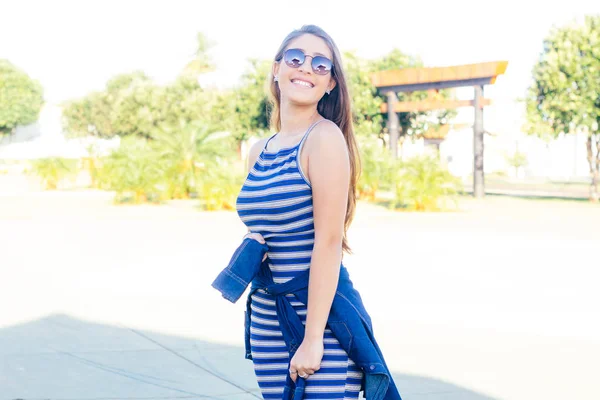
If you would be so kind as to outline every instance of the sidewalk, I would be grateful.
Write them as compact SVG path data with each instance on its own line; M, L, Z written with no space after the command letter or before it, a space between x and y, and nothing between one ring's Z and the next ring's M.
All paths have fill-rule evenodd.
M209 284L224 266L245 230L234 212L201 213L194 210L193 203L180 202L169 206L112 207L109 196L60 192L18 197L0 197L0 277L0 343L0 400L196 399L249 399L258 394L251 361L243 359L243 302L228 303ZM545 202L491 197L484 202L465 200L465 211L454 213L396 213L361 202L348 238L355 253L344 260L373 320L376 335L404 400L571 399L600 398L596 364L600 356L600 322L597 318L599 269L590 260L597 242L600 208L587 203Z
M244 349L240 346L233 346L178 336L160 334L155 332L131 330L125 327L92 323L62 315L52 315L32 322L3 329L0 333L0 356L9 363L0 372L1 399L102 399L196 399L201 398L231 400L241 400L261 398L254 374L251 361L243 359ZM393 376L405 399L454 399L487 400L493 398L435 379L397 373Z

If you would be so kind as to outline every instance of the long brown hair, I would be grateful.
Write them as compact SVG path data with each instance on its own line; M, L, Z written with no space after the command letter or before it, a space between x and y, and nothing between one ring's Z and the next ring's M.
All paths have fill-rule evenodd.
M294 39L305 34L312 34L324 40L330 49L333 56L332 78L336 81L336 85L329 95L324 95L317 105L318 112L324 117L335 123L342 132L348 148L350 163L350 176L349 189L342 244L342 251L352 253L348 243L346 233L353 219L356 206L356 185L361 172L360 158L353 128L351 100L347 86L340 52L333 40L323 29L314 25L306 25L288 34L281 44L273 60L279 63L289 43ZM271 104L270 123L271 128L278 132L281 128L280 109L281 96L278 85L274 82L271 69L268 79L270 99Z

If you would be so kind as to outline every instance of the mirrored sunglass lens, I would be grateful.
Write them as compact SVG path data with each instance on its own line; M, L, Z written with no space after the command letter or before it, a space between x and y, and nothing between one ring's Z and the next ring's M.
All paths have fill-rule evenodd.
M287 64L291 67L297 68L298 67L303 64L304 60L304 55L301 51L294 49L290 49L285 52L284 58L286 63Z
M330 60L324 57L318 56L314 58L313 57L312 66L314 71L318 74L326 74L331 70L332 66L332 64Z

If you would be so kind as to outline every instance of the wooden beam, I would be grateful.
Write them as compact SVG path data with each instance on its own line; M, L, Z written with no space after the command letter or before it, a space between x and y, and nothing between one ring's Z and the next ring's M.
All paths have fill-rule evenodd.
M482 78L454 81L448 81L425 83L419 83L403 85L399 85L382 87L378 87L378 91L383 94L392 91L397 93L402 92L410 92L427 90L432 89L438 90L452 88L487 85L493 83L494 77L489 77L487 78Z
M508 61L498 61L494 62L490 62L444 67L435 67L409 68L394 70L381 71L371 74L371 80L374 86L378 87L421 85L436 83L446 82L469 81L473 80L486 79L493 83L498 75L503 74L507 67Z
M453 109L463 107L469 107L474 106L474 100L424 100L422 101L400 102L395 103L395 112L414 112L443 109ZM480 99L479 103L480 107L488 106L492 103L490 99ZM381 106L381 113L387 113L388 109L387 103L383 103Z

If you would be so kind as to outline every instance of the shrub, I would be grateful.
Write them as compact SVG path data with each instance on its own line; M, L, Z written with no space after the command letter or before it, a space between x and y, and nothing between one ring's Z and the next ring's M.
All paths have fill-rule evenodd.
M197 121L188 122L182 120L176 125L170 125L164 124L153 133L155 138L151 146L157 157L163 172L164 182L166 186L166 196L171 199L188 199L197 193L202 171L205 165L210 165L217 157L227 154L227 138L224 138L222 133L212 131L207 124Z
M59 157L48 157L46 158L31 160L28 172L41 178L43 187L48 190L52 190L57 189L60 182L66 179L71 179L75 177L77 170L78 160Z
M245 177L243 163L231 165L224 159L219 158L213 162L207 164L203 167L198 187L198 190L201 197L201 204L203 209L211 211L218 210L235 210L235 204L236 198Z
M361 163L361 175L357 184L358 198L365 200L374 201L378 190L390 190L392 186L392 169L393 161L389 153L388 149L384 148L378 139L359 138L360 142L359 144Z
M148 201L156 201L163 197L162 193L165 188L160 186L163 176L163 169L159 164L157 156L151 149L146 140L133 137L127 137L122 139L120 147L102 159L101 168L97 176L98 186L103 189L112 190L116 192L115 202L119 203L131 201L136 204Z
M456 196L461 190L461 181L449 173L447 169L443 167L436 157L428 155L421 155L404 162L399 163L396 174L395 195L395 200L391 203L394 208L404 208L419 211L434 211L446 208L445 200L452 200L456 206Z

